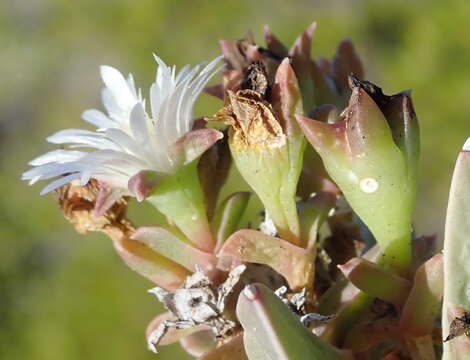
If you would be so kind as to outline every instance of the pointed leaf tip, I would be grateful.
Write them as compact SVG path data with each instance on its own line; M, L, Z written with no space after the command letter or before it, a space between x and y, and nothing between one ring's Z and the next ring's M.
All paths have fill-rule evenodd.
M465 142L462 148L463 151L470 151L470 136Z
M191 131L182 136L174 143L170 149L170 155L175 163L182 165L188 164L199 157L215 143L224 137L223 133L214 129L209 129L205 128Z

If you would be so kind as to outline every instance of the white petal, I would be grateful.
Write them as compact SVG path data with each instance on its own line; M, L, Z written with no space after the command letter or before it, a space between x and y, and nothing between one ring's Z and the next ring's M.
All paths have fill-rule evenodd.
M109 140L105 138L103 134L86 130L74 129L65 129L67 130L62 130L48 137L47 140L48 141L55 144L61 144L74 143L82 145L99 149L118 149L119 147L115 144Z
M71 174L60 178L50 183L46 186L44 187L40 193L40 195L43 195L48 193L80 177L80 174L76 173L75 174Z
M90 109L85 111L82 113L82 118L89 123L101 129L116 127L118 124L114 121L109 118L102 112L98 110L94 109Z
M149 130L148 128L149 120L145 111L141 103L137 103L133 108L130 114L130 126L133 136L139 143L144 145L149 143Z
M142 149L141 145L134 140L130 135L123 131L119 129L113 128L115 129L106 129L106 137L116 143L119 143L122 148L128 153L138 156L142 153Z
M104 65L100 67L101 76L106 86L110 90L114 97L118 105L123 109L125 109L133 106L137 100L129 87L128 83L122 74L116 69L112 67Z
M61 163L73 161L77 160L87 154L86 152L76 151L64 150L60 149L58 150L51 151L40 156L36 158L29 162L29 165L34 166L38 166L43 165L49 163Z

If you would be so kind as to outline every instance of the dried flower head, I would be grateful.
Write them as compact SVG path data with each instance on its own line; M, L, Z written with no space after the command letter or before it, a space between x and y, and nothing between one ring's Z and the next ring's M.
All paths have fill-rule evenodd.
M126 198L122 197L116 200L112 206L99 217L95 211L97 202L105 190L100 188L98 181L91 179L85 186L81 186L77 180L63 186L55 190L55 194L60 207L62 210L65 218L72 223L78 233L83 234L94 231L104 232L112 238L119 238L133 232L134 228L130 221L126 218L126 212L128 203Z

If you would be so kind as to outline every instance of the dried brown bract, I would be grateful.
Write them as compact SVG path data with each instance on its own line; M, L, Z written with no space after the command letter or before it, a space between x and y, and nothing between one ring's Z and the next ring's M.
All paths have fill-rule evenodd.
M134 228L126 216L128 201L124 196L114 202L112 206L100 216L95 216L95 205L101 191L99 183L95 180L91 179L86 186L81 186L78 181L65 185L55 191L56 198L65 218L75 227L76 231L82 234L94 231L104 232L113 239L119 238L134 231Z
M253 90L241 90L235 93L229 90L225 106L215 114L211 120L223 122L231 127L231 131L233 131L233 145L241 148L245 147L254 148L275 148L283 146L286 142L285 136L282 128L275 116L271 105L263 99L262 95L258 92Z
M461 335L466 335L464 336L470 337L470 313L466 312L460 317L457 317L450 323L449 334L445 340L443 341L446 342L455 338Z
M270 88L267 72L265 67L261 61L256 61L251 64L248 67L245 71L243 84L242 85L242 89L248 90L252 90L258 92L264 99L269 96Z

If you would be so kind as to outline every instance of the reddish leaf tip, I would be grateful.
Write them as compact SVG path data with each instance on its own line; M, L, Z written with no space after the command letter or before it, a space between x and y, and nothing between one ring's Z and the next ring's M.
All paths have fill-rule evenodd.
M259 290L255 285L251 284L250 284L246 286L245 287L243 291L244 296L249 300L252 301L259 299L260 295L260 291Z

